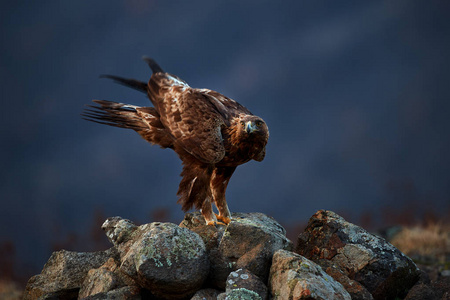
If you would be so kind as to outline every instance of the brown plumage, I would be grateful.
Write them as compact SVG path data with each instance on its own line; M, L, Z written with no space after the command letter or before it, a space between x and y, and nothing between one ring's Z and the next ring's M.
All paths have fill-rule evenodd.
M182 178L177 194L183 210L187 211L194 206L202 212L208 225L212 225L219 220L226 224L230 223L231 217L225 197L226 187L236 167L251 160L262 161L265 155L265 148L269 135L268 127L262 119L254 115L246 108L235 101L211 90L191 88L187 83L178 77L165 72L151 58L144 58L151 68L153 72L148 84L134 79L126 79L116 76L102 75L119 83L146 93L154 107L142 107L103 100L92 100L100 106L89 106L83 114L86 120L117 127L133 129L146 140L163 148L172 148L183 162ZM213 214L212 203L216 204L219 214Z

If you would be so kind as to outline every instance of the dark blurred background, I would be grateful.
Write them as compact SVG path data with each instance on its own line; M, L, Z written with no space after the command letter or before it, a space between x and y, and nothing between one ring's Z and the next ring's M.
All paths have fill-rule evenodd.
M272 216L289 229L303 224L319 209L333 210L353 222L370 228L383 227L404 221L419 221L424 218L446 219L450 214L449 110L450 106L450 2L446 1L194 1L105 1L3 1L0 8L1 36L0 80L2 105L1 113L0 250L3 276L26 277L39 271L54 249L89 251L108 247L99 226L106 217L118 215L140 223L158 220L179 223L184 217L176 197L181 164L174 152L152 147L132 131L89 123L80 118L83 107L93 99L105 99L145 106L150 104L143 94L97 77L101 74L112 74L147 81L152 73L141 59L144 54L155 58L164 69L185 79L191 86L216 90L238 101L266 120L271 132L266 158L262 163L251 162L238 168L228 187L227 196L230 209L236 212L262 212Z

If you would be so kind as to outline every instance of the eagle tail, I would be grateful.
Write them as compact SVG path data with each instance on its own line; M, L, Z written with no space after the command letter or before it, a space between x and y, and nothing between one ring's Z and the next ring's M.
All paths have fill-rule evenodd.
M178 203L182 205L183 211L187 211L195 206L196 209L201 209L204 201L208 198L212 199L211 198L210 181L212 173L212 169L209 167L202 167L191 165L187 162L183 162L184 166L181 175L183 177L180 183L179 188L177 194L179 198Z
M149 66L152 70L153 73L165 73L161 67L156 63L156 61L151 58L147 57L148 56L143 56L143 58L142 58Z
M120 84L134 89L144 93L147 93L147 83L134 79L130 79L124 78L117 76L104 74L99 76L101 78L106 78L111 79L115 82Z
M141 107L126 104L103 100L92 100L101 106L87 105L89 108L85 109L82 115L83 119L101 124L122 128L126 128L131 129L138 131L142 130L148 127L142 119L137 113L136 109Z

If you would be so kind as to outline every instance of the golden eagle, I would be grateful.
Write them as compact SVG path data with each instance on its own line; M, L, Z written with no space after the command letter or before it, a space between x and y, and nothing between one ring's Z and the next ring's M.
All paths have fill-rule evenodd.
M226 224L232 220L225 197L226 187L236 167L251 160L262 161L265 156L265 149L269 135L268 127L262 118L254 115L246 108L232 99L212 90L191 88L185 81L174 75L167 73L152 59L144 57L153 72L148 84L134 79L127 79L110 75L102 75L119 83L146 93L154 107L143 107L103 100L92 100L100 106L89 106L82 115L87 120L116 127L133 129L146 140L163 148L172 148L183 162L182 178L177 194L183 210L187 211L194 206L201 211L208 225L214 225L218 220ZM212 203L216 204L219 214L213 212Z

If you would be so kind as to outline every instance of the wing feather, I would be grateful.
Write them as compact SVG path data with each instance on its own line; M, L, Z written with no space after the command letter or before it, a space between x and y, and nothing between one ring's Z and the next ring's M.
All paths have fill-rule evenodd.
M222 138L221 129L225 122L224 116L220 113L216 107L203 92L192 88L185 82L174 76L166 73L155 73L151 78L149 84L149 92L152 97L155 106L160 116L161 122L174 138L177 145L181 147L186 151L205 163L215 163L221 160L225 154L225 150Z

